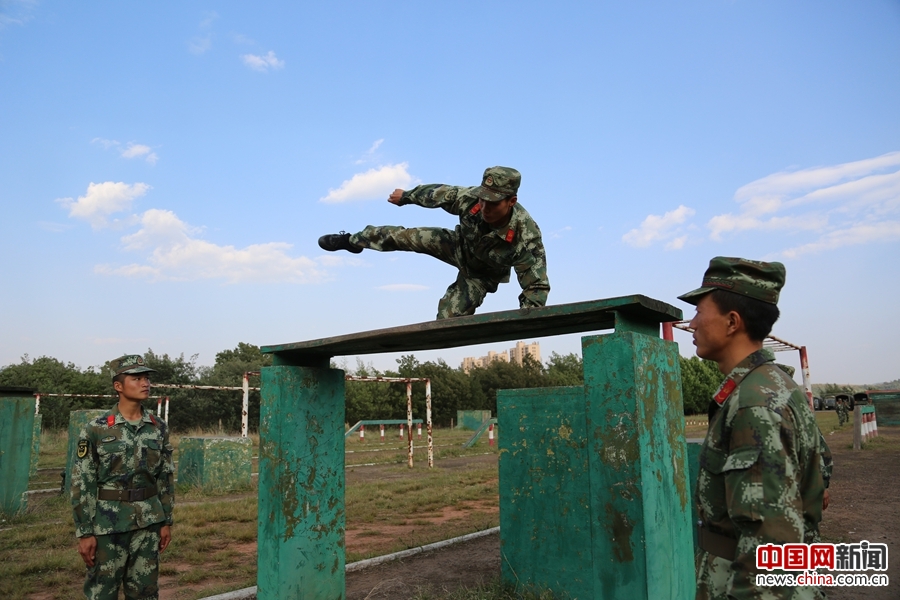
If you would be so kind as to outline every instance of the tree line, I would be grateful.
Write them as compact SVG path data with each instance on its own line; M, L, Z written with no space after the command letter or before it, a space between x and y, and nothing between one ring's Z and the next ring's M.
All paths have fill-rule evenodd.
M465 372L441 360L421 362L412 354L398 358L396 370L380 371L358 359L353 369L345 363L331 364L350 375L365 377L427 378L431 380L433 423L445 427L457 418L457 410L489 410L496 415L496 390L509 389L583 385L583 363L579 355L553 353L544 365L527 356L522 365L499 361ZM243 373L257 371L271 364L271 357L252 344L241 343L235 348L217 353L214 366L196 365L197 356L158 354L149 349L144 354L145 364L158 371L152 378L153 383L241 387ZM79 368L50 357L31 358L26 355L19 363L0 368L0 385L29 387L43 394L115 394L109 376L104 367ZM169 396L169 422L175 432L195 429L237 431L241 425L242 392L151 388L152 396ZM346 385L346 421L406 418L406 384L402 383L348 381ZM687 359L679 356L685 414L703 413L724 377L714 363L694 357ZM115 398L43 397L40 402L44 428L66 429L71 410L110 408ZM425 415L425 383L413 383L413 411L416 418ZM258 429L260 396L258 391L251 391L249 402L249 422L251 431ZM260 386L258 375L250 379L251 388ZM156 401L149 400L150 408L156 409Z

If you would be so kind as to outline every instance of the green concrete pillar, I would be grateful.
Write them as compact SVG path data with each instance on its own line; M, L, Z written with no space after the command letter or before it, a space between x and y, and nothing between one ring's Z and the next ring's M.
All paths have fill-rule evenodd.
M691 512L692 534L695 552L699 548L697 523L699 522L699 513L697 505L695 501L696 490L696 486L699 475L699 462L700 452L704 439L702 438L691 438L686 440L687 444L687 452L689 467L688 471L689 475Z
M71 411L69 420L67 446L64 489L67 493L71 484L70 476L74 463L77 444L81 431L87 423L95 419L109 414L111 409L91 409L87 410L81 410Z
M498 422L505 435L500 437L500 502L502 578L509 583L550 590L556 595L584 598L685 599L694 597L693 553L682 397L676 344L632 330L582 339L585 387L538 390L511 390L498 393Z
M217 437L182 437L179 442L178 452L179 456L177 477L179 486L195 486L208 493L217 493L251 488L252 484L251 474L252 442L251 438Z
M257 599L262 600L342 600L345 596L345 491L344 450L345 385L344 372L338 369L289 366L274 366L262 368L260 422Z
M35 400L32 389L7 387L0 389L0 514L11 516L24 512L27 507L27 498L24 494L27 490L31 467L32 446L34 432Z
M34 418L34 425L32 443L32 448L30 470L30 477L36 477L37 472L40 450L42 423L42 415L36 414Z

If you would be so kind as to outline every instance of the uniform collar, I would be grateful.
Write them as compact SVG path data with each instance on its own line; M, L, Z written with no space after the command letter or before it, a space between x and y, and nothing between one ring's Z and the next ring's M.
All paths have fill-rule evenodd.
M505 227L497 229L491 228L493 233L508 243L512 243L518 234L523 217L523 213L518 203L513 205L510 220Z
M774 362L775 358L773 351L767 348L763 348L749 355L734 367L720 386L713 398L715 402L721 406L747 375L759 366L770 362Z
M111 412L114 419L115 423L125 423L128 421L121 414L118 407L118 402L112 408ZM151 423L153 423L150 416L148 411L144 409L143 405L141 405L141 421Z

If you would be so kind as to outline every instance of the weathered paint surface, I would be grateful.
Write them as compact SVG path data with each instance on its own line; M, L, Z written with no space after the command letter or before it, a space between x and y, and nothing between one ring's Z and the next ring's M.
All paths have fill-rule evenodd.
M0 513L7 515L15 515L26 510L26 498L23 494L27 489L30 474L35 411L35 399L32 395L23 396L1 395L0 400Z
M221 492L251 488L252 439L246 438L223 437L182 437L179 443L177 476L179 485L197 486L207 492Z
M601 598L689 598L694 596L693 558L690 522L690 507L682 399L676 345L648 335L626 331L604 336L587 337L582 339L585 382L585 406L589 446L594 560L594 573Z
M336 369L287 366L262 368L260 427L258 559L258 600L294 599L341 600L345 595L344 424L344 372Z
M498 424L503 434L499 439L501 570L503 580L515 584L551 589L556 593L563 591L571 598L593 598L590 489L587 483L588 459L583 387L560 387L498 391Z
M692 534L695 553L698 548L698 531L696 525L699 520L699 513L697 504L694 500L697 482L699 475L699 465L700 451L702 447L703 438L692 438L687 440L687 453L689 468L689 481L691 488L691 512Z
M477 314L315 340L261 347L264 353L274 353L274 364L326 367L330 357L391 352L409 352L421 350L449 348L477 344L609 329L637 331L658 336L660 322L681 321L683 312L676 307L642 295L628 296L574 303Z
M75 458L77 444L81 431L89 421L108 414L111 410L103 409L91 409L83 410L71 411L69 420L65 476L65 486L67 491L71 483L70 476Z
M30 476L32 477L36 476L37 472L40 449L42 422L42 414L36 414L34 418L34 426L32 442L32 448L30 470Z
M472 431L476 431L482 427L483 423L491 419L491 411L487 410L457 410L457 428L462 429L467 429Z
M583 338L585 387L503 391L498 393L498 422L504 434L500 439L500 462L502 573L507 582L548 588L558 596L583 598L686 599L694 596L693 551L690 515L691 508L677 352L676 345L642 333L640 323L622 323L624 331L609 335Z

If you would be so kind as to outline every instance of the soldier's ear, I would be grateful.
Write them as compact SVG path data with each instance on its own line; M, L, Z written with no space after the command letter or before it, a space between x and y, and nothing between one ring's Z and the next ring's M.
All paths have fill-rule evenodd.
M113 386L115 391L118 392L122 392L124 388L122 382L120 381L113 381Z
M517 196L515 195L508 199L511 205L515 204L517 201Z

